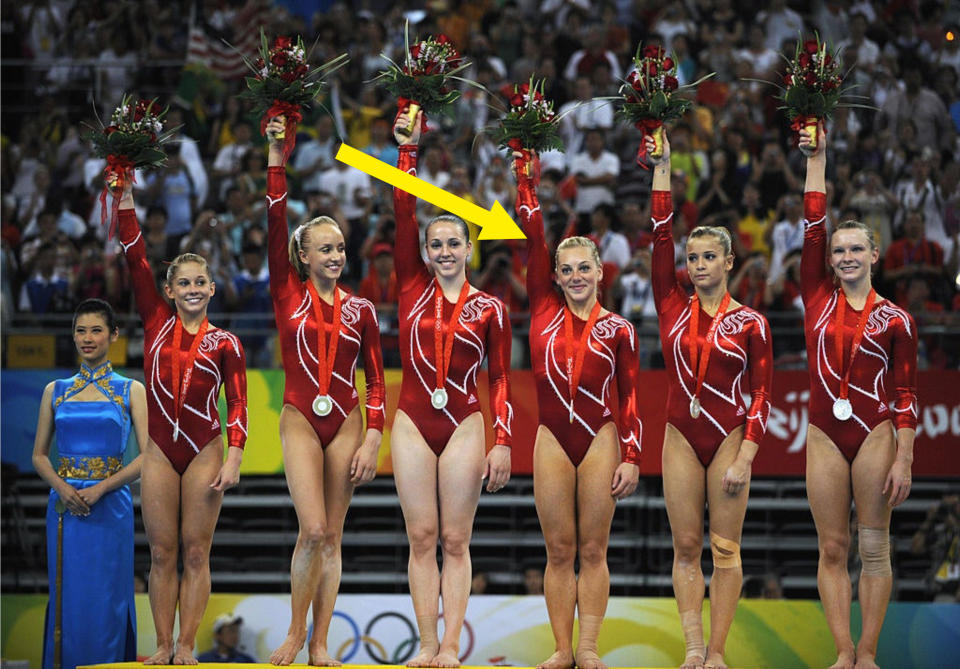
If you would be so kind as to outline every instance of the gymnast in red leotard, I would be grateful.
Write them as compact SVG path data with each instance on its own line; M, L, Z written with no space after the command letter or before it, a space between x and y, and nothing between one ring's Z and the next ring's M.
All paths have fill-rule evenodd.
M772 343L769 325L763 315L731 299L727 287L734 260L729 232L725 228L704 226L694 229L688 237L686 263L695 291L691 299L676 280L672 226L669 143L665 138L663 159L655 161L651 205L654 233L652 283L659 320L660 338L668 377L667 420L662 459L664 494L674 545L673 583L686 644L685 669L724 667L725 641L733 620L743 580L739 544L748 497L751 466L766 428L772 377ZM710 544L714 567L710 590L711 618L709 646L704 645L701 612L705 589L701 563L705 501L710 513ZM653 140L646 138L648 152L654 151ZM747 405L744 394L751 396Z
M207 306L216 289L204 258L187 252L174 259L167 270L165 294L174 304L174 309L158 294L153 273L147 261L145 243L134 212L132 189L125 187L119 205L119 239L127 260L137 306L144 328L144 366L147 394L149 444L144 454L142 470L142 507L144 524L151 551L150 598L159 649L145 664L195 664L192 647L210 592L209 553L224 491L236 485L247 432L246 375L244 352L237 336L207 323ZM223 385L227 403L226 433L229 448L225 463L217 401ZM174 648L173 626L179 600L180 633ZM181 542L184 568L182 581L178 584L177 565Z
M469 544L483 477L489 477L488 492L500 490L509 479L512 409L509 400L511 330L504 303L472 287L466 280L465 267L472 249L466 224L456 216L440 215L427 224L425 238L429 269L421 257L414 196L395 189L396 249L395 264L398 284L402 370L401 395L391 433L391 447L394 475L410 545L408 576L420 637L420 649L407 666L459 667L459 643L471 580ZM423 114L419 112L410 127L406 113L398 114L393 131L400 145L399 168L415 175ZM495 445L485 456L485 433L476 378L484 358L488 357L490 406L494 422ZM443 595L444 636L438 640L438 598ZM442 574L438 569L436 550L438 538L443 550Z
M544 237L543 219L536 193L537 158L528 151L514 153L518 187L517 211L527 238L528 262L526 279L531 311L530 332L531 362L536 380L540 423L534 448L534 482L535 502L547 549L544 590L556 648L554 654L538 666L544 669L565 669L575 665L587 669L604 669L598 654L597 640L608 599L610 575L605 555L616 501L634 493L639 475L641 424L637 411L639 366L636 331L628 321L601 308L596 291L603 272L596 245L582 236L563 240L556 252L556 274L560 292L554 288L550 255ZM572 639L575 612L579 620L579 639L574 657ZM619 403L615 424L611 394L615 386ZM573 567L579 552L579 579Z
M839 656L834 668L874 668L878 641L892 586L889 529L892 509L909 496L917 413L916 383L917 337L915 322L907 312L876 294L871 282L871 268L880 256L870 228L856 220L839 223L828 237L825 224L825 134L820 127L816 150L810 151L810 135L801 131L800 149L808 155L805 194L805 234L801 262L801 283L810 384L806 463L806 486L819 540L818 589ZM858 543L862 566L859 588L863 635L855 648L850 631L851 583L847 569L851 492L857 513ZM890 375L894 389L892 399L886 390L885 378Z
M269 142L267 183L268 245L270 284L285 373L284 401L279 423L285 473L299 522L299 532L291 563L291 622L286 640L271 654L271 664L291 664L307 639L306 615L313 601L313 631L309 646L309 663L323 665L334 661L325 647L341 575L341 539L345 516L355 486L374 479L384 423L384 380L378 321L374 307L368 300L352 296L336 285L346 261L344 236L334 219L320 216L299 226L288 241L283 143L274 136L285 128L282 116L267 124ZM355 367L362 353L366 382L366 429L365 436L355 381Z

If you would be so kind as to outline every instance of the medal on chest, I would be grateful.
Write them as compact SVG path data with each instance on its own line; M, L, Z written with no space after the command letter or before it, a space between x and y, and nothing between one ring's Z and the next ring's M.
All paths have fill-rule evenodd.
M452 314L449 323L444 323L443 312L443 305L445 298L439 283L435 284L435 300L434 340L436 380L436 385L430 396L431 406L436 410L443 410L447 406L449 398L445 385L451 359L455 332L470 289L469 283L464 281Z
M869 316L876 300L876 294L872 287L859 317L858 323L851 342L850 354L846 370L841 373L841 384L839 397L835 399L832 410L836 420L845 421L851 418L853 414L852 404L849 399L849 382L855 357L859 349ZM834 330L835 350L837 361L837 370L843 370L844 332L844 324L847 301L843 290L839 288L837 303L834 316Z
M339 327L341 316L342 301L339 288L334 284L333 312L331 324L327 324L324 319L319 294L312 281L308 279L306 283L311 297L311 301L317 327L318 393L312 403L312 409L317 416L324 417L330 414L333 408L333 400L329 393L339 340ZM325 340L328 328L330 332L329 343Z
M732 299L729 293L725 293L708 329L703 345L701 346L699 340L699 326L700 304L698 294L695 292L691 300L691 310L689 332L688 331L690 353L691 371L696 374L696 386L689 405L690 416L694 419L698 419L702 412L702 408L699 396L702 390L711 354L714 347L717 329Z

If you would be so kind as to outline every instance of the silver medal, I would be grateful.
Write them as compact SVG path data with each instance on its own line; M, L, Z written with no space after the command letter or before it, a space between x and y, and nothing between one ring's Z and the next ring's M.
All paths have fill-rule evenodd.
M838 398L833 405L833 413L836 418L841 421L847 421L853 414L851 402L845 398Z
M441 410L446 407L448 400L448 396L447 391L443 388L436 388L431 395L431 404L435 410Z
M699 400L697 397L693 397L690 402L689 409L691 417L695 419L698 418L701 413L701 405Z
M333 404L332 400L329 395L317 395L312 404L312 408L315 414L321 417L329 415L332 410Z

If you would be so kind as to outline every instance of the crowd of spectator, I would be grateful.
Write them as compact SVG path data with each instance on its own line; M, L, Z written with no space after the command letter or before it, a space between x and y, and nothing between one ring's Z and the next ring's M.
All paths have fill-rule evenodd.
M324 213L342 223L349 243L345 283L378 305L386 337L395 325L392 197L389 187L333 159L341 139L390 164L398 155L390 132L396 101L370 80L403 52L405 23L413 34L446 33L473 64L464 74L486 88L465 87L449 116L430 117L418 177L487 208L497 200L511 212L516 189L507 156L490 138L508 85L541 76L559 111L566 151L543 154L540 193L550 243L572 233L593 235L604 263L604 306L646 326L655 322L650 276L649 173L635 162L640 132L615 120L612 102L638 43L659 43L677 55L680 84L717 72L698 88L694 108L671 130L677 271L683 272L686 233L698 224L724 225L732 231L737 261L729 288L736 299L768 314L775 325L800 326L799 256L803 235L803 159L775 98L782 53L792 53L797 38L817 32L841 51L862 107L839 108L828 126L828 219L862 219L875 230L882 257L875 274L880 292L911 311L921 326L953 323L960 308L956 282L960 249L960 9L948 2L905 0L740 1L544 0L321 3L325 10L301 16L297 0L245 0L262 4L266 34L302 34L318 63L345 51L351 58L303 121L288 169L290 226ZM254 365L272 365L264 203L266 160L258 121L239 97L244 80L222 80L186 59L190 17L229 39L242 27L231 24L244 3L233 0L197 2L37 0L3 4L2 282L4 315L69 312L80 299L103 296L121 310L131 308L128 279L115 242L106 240L100 201L103 165L81 136L128 91L170 103L167 124L180 129L165 169L137 175L136 198L153 266L161 277L165 261L188 249L208 258L218 288L210 309L244 335ZM475 241L471 282L504 299L521 326L526 305L523 244ZM959 353L934 336L922 338L921 366L956 367ZM801 362L802 338L784 337L778 345L779 360ZM421 201L417 214L425 221L435 209Z

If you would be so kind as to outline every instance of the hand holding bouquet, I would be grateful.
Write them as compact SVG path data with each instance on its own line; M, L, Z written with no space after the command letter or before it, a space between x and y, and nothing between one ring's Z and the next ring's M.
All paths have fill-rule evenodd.
M620 89L620 104L617 113L620 118L634 124L644 135L637 158L638 163L643 165L647 155L646 136L653 137L655 149L650 153L650 158L659 159L663 151L663 125L665 121L680 119L692 105L692 100L679 96L678 92L690 90L715 73L711 73L691 84L680 86L677 77L677 64L658 44L644 47L640 44L634 57L634 68Z
M273 117L285 116L285 130L274 137L284 140L284 162L288 159L295 145L296 125L303 119L302 110L310 105L324 87L324 79L347 62L347 55L343 54L319 66L310 68L309 57L304 48L302 38L298 37L295 42L289 37L279 36L270 47L262 28L260 55L255 63L245 59L255 76L245 78L248 89L242 96L252 101L254 112L261 116L261 134L265 134L267 125Z
M480 85L456 75L468 66L447 36L442 34L435 37L429 36L410 47L408 36L405 60L402 66L392 61L390 66L376 77L389 92L398 98L398 114L406 112L408 117L407 130L402 133L408 136L412 132L417 113L421 108L425 115L440 112L449 113L451 104L460 97L460 92L452 86L454 81L463 82L476 86Z
M163 148L177 129L163 131L163 118L167 112L167 108L161 109L156 100L139 100L135 102L131 96L125 94L120 104L112 114L110 124L100 130L92 130L83 137L92 143L94 155L107 161L104 170L105 186L100 196L102 224L106 224L108 216L106 200L108 192L112 189L119 193L123 192L128 185L135 182L134 170L143 167L158 167L165 164L167 156ZM120 197L114 196L108 236L112 238L116 226Z
M526 176L532 176L536 182L539 175L531 174L531 167L535 167L535 161L530 158L542 152L556 149L561 151L565 148L559 132L560 117L555 113L553 102L545 98L543 94L544 81L536 82L531 78L530 82L520 85L513 85L508 94L509 109L495 130L495 137L499 146L522 154L516 165L519 175L521 166Z

